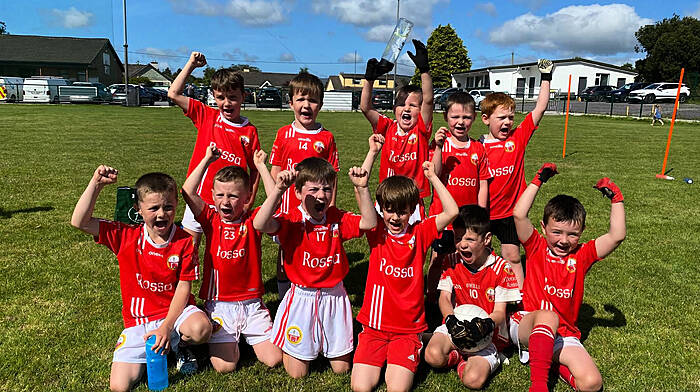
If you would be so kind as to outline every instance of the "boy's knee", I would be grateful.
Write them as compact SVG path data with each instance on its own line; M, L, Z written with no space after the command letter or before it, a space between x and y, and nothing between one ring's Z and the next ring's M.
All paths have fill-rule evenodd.
M285 369L289 376L294 379L298 379L303 378L307 376L309 372L308 369L290 368L292 369L289 368Z
M126 392L130 391L132 386L130 382L127 380L119 380L112 378L110 380L110 391L115 392Z
M370 392L374 389L375 385L373 385L367 379L359 380L355 379L357 378L352 378L351 381L351 388L353 392Z
M195 344L202 344L208 342L211 336L212 330L212 326L210 322L205 318L201 318L189 325L187 329L186 340L188 343Z
M211 360L212 366L216 372L221 373L230 373L234 371L236 367L237 363L237 362L214 361L213 361L212 362Z
M462 376L461 382L468 388L473 389L481 389L484 385L487 378L477 372L473 371L466 371Z
M441 367L444 363L444 357L440 349L437 345L431 345L429 344L425 350L424 357L426 362L433 367Z
M579 391L586 392L597 392L603 390L603 383L602 376L598 372L594 373L590 373L575 377L576 385Z
M335 363L331 366L334 373L337 374L342 374L346 373L350 371L350 363L342 362L340 363Z
M266 355L262 355L259 359L262 363L269 367L275 367L279 365L282 361L282 357L281 350L280 352L268 353Z

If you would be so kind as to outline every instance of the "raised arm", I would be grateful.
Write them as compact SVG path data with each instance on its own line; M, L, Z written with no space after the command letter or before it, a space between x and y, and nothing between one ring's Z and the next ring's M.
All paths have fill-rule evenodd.
M435 173L439 178L442 174L442 149L445 141L447 137L447 128L441 127L436 133L434 137L435 148L433 154L431 162L433 163Z
M434 192L439 198L442 204L443 210L441 213L436 216L436 222L438 233L446 227L455 219L459 212L459 208L452 196L440 180L435 173L433 164L427 161L423 163L423 170L425 175L433 187Z
M260 208L253 221L254 228L259 231L265 233L275 233L279 228L279 223L274 217L278 205L284 193L293 183L296 177L296 173L292 171L281 171L277 176L276 183L271 192L267 195L266 199Z
M206 208L206 203L196 191L199 186L209 165L215 161L220 157L221 153L215 146L208 146L206 150L205 156L193 170L182 185L182 194L185 201L190 208L194 216L197 218L204 208ZM203 192L210 192L213 190L208 190L204 189Z
M541 75L541 81L540 88L536 105L532 112L533 123L537 126L547 108L550 95L550 86L552 75L553 65L551 61L546 59L540 59L537 64Z
M453 294L445 290L440 290L438 301L438 305L442 315L443 315L443 319L450 315L454 314L454 308L452 300Z
M377 156L381 150L385 141L384 136L379 134L372 134L369 138L369 147L368 152L364 161L361 167L370 175Z
M207 63L204 54L197 52L192 52L188 61L173 82L168 90L168 97L185 112L187 112L189 107L189 98L183 95L183 90L186 83L186 80L196 68L205 66Z
M263 183L264 188L266 196L271 194L276 184L274 179L271 174L266 165L266 161L267 155L262 149L255 152L254 157L254 164L259 174L259 178Z
M545 163L537 173L535 177L517 201L513 211L513 216L517 234L521 244L529 239L532 234L534 227L527 216L541 185L554 175L558 173L556 166L552 163Z
M368 186L370 172L361 167L351 167L348 173L350 180L354 186L355 194L360 212L361 218L359 224L359 228L362 230L370 230L377 226L377 213L374 208Z
M434 99L432 78L429 72L430 68L428 56L428 51L425 45L420 40L412 39L416 53L414 54L409 51L407 53L414 63L420 72L421 78L422 99L421 114L426 127L432 122L434 106Z
M602 192L603 195L611 199L610 224L609 231L595 240L597 256L602 259L614 251L624 240L626 236L626 223L622 192L617 185L606 177L598 181L594 187Z
M118 170L108 166L100 165L95 171L88 185L79 199L74 209L71 220L71 225L76 228L88 234L95 236L99 235L99 219L92 217L97 197L105 185L116 183L118 175Z
M360 109L371 125L374 130L378 122L380 114L373 108L372 101L372 93L374 81L380 76L387 73L393 68L394 64L383 59L378 62L376 58L371 58L367 63L365 74L365 81L362 90L360 101Z
M483 208L488 209L489 197L489 180L483 179L479 181L479 189L477 197L477 204Z

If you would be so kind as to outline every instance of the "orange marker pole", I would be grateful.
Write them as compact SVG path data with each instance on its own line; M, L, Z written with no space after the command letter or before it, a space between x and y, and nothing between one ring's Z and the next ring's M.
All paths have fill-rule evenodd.
M564 136L563 147L562 158L565 158L566 144L568 126L569 112L570 103L571 81L571 73L569 76L568 88L567 97L567 103L566 114Z
M664 159L662 168L661 173L656 175L657 178L666 178L666 168L669 151L674 126L679 103L679 99L682 82L684 74L684 68L681 69L679 84L678 85L677 94L676 98L672 117L668 136Z

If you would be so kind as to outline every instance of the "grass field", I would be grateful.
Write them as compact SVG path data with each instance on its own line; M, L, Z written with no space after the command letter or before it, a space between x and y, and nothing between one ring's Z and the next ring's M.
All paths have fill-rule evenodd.
M67 390L107 390L112 348L122 328L117 262L112 253L69 225L72 209L97 165L108 164L120 169L119 185L132 185L143 172L163 170L183 182L195 137L195 128L176 108L129 108L106 106L0 105L0 301L0 391ZM560 116L546 116L530 143L525 161L528 180L545 160L557 163L561 174L544 186L530 216L539 221L545 201L561 192L578 197L589 211L585 241L607 231L610 203L591 188L598 178L610 175L624 192L629 236L620 248L590 270L579 323L584 335L584 343L601 370L607 391L700 391L700 312L700 274L696 263L700 254L700 199L697 185L653 179L661 166L669 126L651 128L648 122L598 117L570 117L567 158L561 158L564 119ZM315 361L312 374L304 380L290 380L281 368L270 370L251 359L251 350L245 350L238 371L222 376L209 369L184 379L171 372L171 391L238 390L299 390L308 391L349 390L349 375L333 375L326 361ZM319 120L336 135L342 165L337 202L343 208L357 211L346 169L363 161L370 127L360 113L321 113ZM675 177L700 178L700 124L676 124L669 163ZM345 243L352 267L345 283L356 311L361 306L368 260L365 238ZM277 128L293 120L291 112L244 111L258 128L263 147L268 151ZM529 371L514 358L488 385L487 391L527 390ZM420 391L442 391L462 389L454 371L444 372L420 368L414 387ZM276 249L267 237L263 243L264 279L268 292L276 292L273 270ZM99 197L94 215L112 218L117 186L110 186ZM278 304L275 293L263 297L273 310ZM472 127L471 136L486 132L481 121ZM568 390L559 382L556 391ZM371 190L376 188L376 168ZM181 199L178 218L185 207ZM440 115L435 125L444 124Z

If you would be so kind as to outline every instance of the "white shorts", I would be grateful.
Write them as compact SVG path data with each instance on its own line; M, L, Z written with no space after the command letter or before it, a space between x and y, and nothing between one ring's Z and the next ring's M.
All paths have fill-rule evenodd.
M528 311L519 311L510 316L510 327L509 331L511 340L518 349L520 362L524 364L529 363L529 355L528 348L525 344L521 344L518 337L519 323L523 316L529 313ZM555 332L555 336L553 349L553 353L560 351L565 347L579 347L583 348L583 346L578 338L573 336L563 337Z
M186 205L182 220L182 227L191 231L199 233L203 233L200 223L196 220L189 206L190 205Z
M241 334L248 344L252 346L270 339L272 327L272 323L269 311L260 298L256 298L243 301L206 301L205 306L206 311L212 321L214 331L208 343L239 343Z
M463 358L467 358L477 356L481 357L487 360L490 366L490 373L493 374L493 372L497 370L501 363L498 352L495 345L492 343L485 348L479 351L471 353L462 354ZM449 338L449 333L445 324L442 324L435 329L434 333L446 334Z
M420 208L420 204L422 204L424 200L420 199L419 204L417 204L415 209L411 216L409 218L408 224L411 225L417 222L419 222L423 220L421 217ZM380 217L383 217L382 210L381 212L381 208L378 203L378 202L375 201L375 209Z
M309 361L315 359L320 353L327 358L337 358L353 351L353 336L352 309L342 281L334 287L321 289L305 288L292 284L291 288L285 295L279 306L274 322L271 341L289 355L301 360Z
M143 324L130 327L123 330L117 342L113 355L113 362L137 363L146 364L146 357L144 335L148 332L156 329L162 325L164 318L156 321L151 321ZM175 322L175 327L171 333L170 340L171 349L176 351L180 338L180 327L185 320L191 315L203 311L193 305L187 305Z

